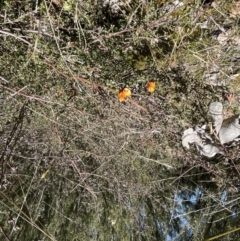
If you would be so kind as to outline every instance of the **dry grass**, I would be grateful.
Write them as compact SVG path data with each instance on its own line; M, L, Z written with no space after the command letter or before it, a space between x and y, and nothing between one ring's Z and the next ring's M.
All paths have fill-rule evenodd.
M231 12L236 2L226 3L219 1L209 4L202 1L187 1L182 5L172 1L124 1L119 5L114 6L105 1L44 1L32 3L8 0L1 6L0 51L1 123L1 210L0 226L2 238L9 240L164 240L171 233L181 240L188 240L193 232L193 240L201 240L228 228L238 220L238 181L239 173L238 158L239 144L225 146L226 156L205 160L194 148L188 153L181 146L182 131L190 126L211 122L207 113L209 101L220 100L233 114L237 112L237 102L234 107L227 103L228 85L238 74L238 17L232 17ZM131 89L132 96L125 104L118 101L117 94L124 86ZM148 81L153 79L157 84L156 89L151 95L146 88ZM188 227L182 227L182 217L187 217ZM222 200L223 194L227 189L228 201ZM197 195L196 203L188 200ZM201 195L194 194L197 188L201 191ZM181 207L179 196L183 199Z

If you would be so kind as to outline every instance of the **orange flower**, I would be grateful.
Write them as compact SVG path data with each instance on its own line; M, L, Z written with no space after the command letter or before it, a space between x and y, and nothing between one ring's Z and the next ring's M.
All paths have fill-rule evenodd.
M127 88L125 88L121 90L118 94L118 98L120 102L124 102L128 100L127 99L131 96L131 90Z
M150 80L147 85L147 90L151 93L155 91L156 85L155 81L154 80Z

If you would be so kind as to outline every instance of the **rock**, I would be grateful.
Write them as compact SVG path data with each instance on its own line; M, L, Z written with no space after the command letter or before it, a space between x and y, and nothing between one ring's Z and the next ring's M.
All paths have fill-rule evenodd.
M193 143L197 143L200 146L202 146L202 140L198 134L196 130L195 132L192 128L188 128L188 129L184 131L182 138L182 143L183 147L187 148L187 149L191 148L189 146L189 144Z
M220 154L224 154L224 152L220 150L217 146L210 144L206 144L202 146L204 147L200 150L200 152L201 154L207 157L209 157L209 158L214 156L219 153Z
M223 117L222 113L223 111L223 107L222 103L218 102L212 102L211 104L210 102L209 108L209 112L212 116L214 120L214 123L216 134L218 134L221 128L222 123L223 121Z
M222 144L224 144L232 141L238 137L239 135L240 137L240 116L233 116L223 121L221 128L219 132L219 139Z

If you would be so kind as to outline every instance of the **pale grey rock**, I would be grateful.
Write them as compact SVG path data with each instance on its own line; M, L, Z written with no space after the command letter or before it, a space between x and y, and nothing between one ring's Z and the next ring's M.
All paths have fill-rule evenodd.
M224 144L230 142L234 140L239 136L240 136L240 116L233 116L223 121L221 128L219 132L219 139L222 144Z
M224 154L224 152L220 150L220 148L214 145L210 144L206 144L204 145L203 146L201 150L200 148L200 153L205 156L210 158L215 156L217 154Z
M198 145L202 146L202 140L198 134L197 131L193 130L193 128L188 128L188 129L184 131L182 138L182 143L183 147L187 148L188 149L190 148L189 144L193 143L197 143Z
M223 116L222 114L223 110L223 106L222 103L218 102L211 102L209 108L209 112L212 116L214 120L214 125L216 133L217 134L218 134L221 128L223 120Z

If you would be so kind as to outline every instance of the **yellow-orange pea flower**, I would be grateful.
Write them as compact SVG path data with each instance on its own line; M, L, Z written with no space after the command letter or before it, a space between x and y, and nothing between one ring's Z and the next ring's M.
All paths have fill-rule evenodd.
M147 90L151 93L155 91L156 86L156 82L154 80L150 80L147 85Z
M131 97L131 90L129 88L126 88L122 89L120 92L119 90L118 97L119 101L122 102L126 102L129 97Z

